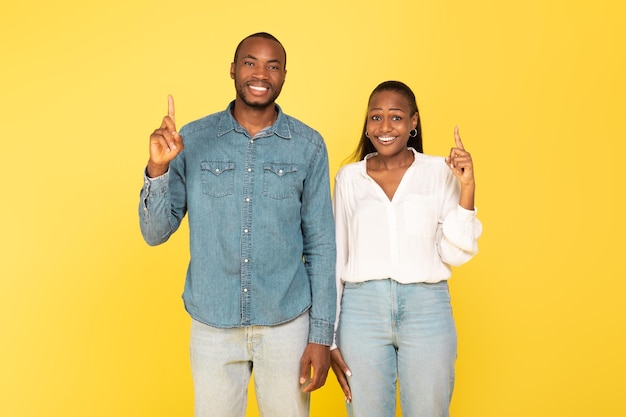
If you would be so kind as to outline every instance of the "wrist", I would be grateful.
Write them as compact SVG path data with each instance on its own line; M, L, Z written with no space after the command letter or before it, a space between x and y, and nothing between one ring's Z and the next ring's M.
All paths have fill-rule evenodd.
M471 183L461 184L459 203L460 206L468 210L474 210L475 206L475 183L472 181Z
M146 172L148 177L151 178L155 178L164 174L168 171L169 167L169 163L163 164L159 164L155 163L151 160L149 160L147 165Z
M472 179L465 181L461 180L459 181L461 189L466 189L470 191L473 191L475 188L475 181L472 177Z

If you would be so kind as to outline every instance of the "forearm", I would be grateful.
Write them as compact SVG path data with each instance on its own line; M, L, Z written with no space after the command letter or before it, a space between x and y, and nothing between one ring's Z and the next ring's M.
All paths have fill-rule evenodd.
M466 184L461 183L461 186L459 200L459 205L467 210L474 210L475 206L475 184L472 180L472 183Z
M146 176L144 179L144 185L140 193L139 213L140 227L141 232L144 239L148 244L152 246L160 244L166 241L176 228L171 219L171 205L169 197L168 186L169 175L166 174L151 180Z
M336 288L335 273L336 257L335 226L331 199L328 163L328 157L324 143L321 141L315 156L312 162L311 169L302 198L302 227L304 239L304 256L311 287L311 294L310 327L309 342L330 346L333 342L335 317L336 313Z
M334 235L334 229L331 216L327 222L321 222L318 237L318 243L312 246L305 256L306 266L311 288L311 298L309 342L330 346L333 341L336 312L336 280L335 275L336 255Z

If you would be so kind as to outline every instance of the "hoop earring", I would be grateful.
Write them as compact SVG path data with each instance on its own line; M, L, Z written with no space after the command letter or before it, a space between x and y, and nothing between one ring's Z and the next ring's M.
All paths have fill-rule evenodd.
M414 129L410 131L410 137L414 138L415 137L416 137L418 133L417 130L418 129Z
M370 139L369 134L366 130L365 135L368 139L369 137Z

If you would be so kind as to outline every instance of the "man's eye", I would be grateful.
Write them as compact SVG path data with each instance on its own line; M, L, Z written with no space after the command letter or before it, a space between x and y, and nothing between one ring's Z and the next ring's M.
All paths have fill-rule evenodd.
M271 70L277 70L280 68L277 66L269 66L268 69Z
M244 62L244 66L245 65L250 67L254 65L252 62Z

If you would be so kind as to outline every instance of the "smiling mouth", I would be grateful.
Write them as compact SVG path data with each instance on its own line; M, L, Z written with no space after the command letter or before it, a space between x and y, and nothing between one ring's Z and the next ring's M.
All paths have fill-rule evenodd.
M254 85L248 85L249 88L255 91L261 92L265 92L269 90L269 87L258 86Z
M394 141L392 140L396 139L396 136L386 136L380 137L379 135L378 139L379 141L384 142L384 143Z

